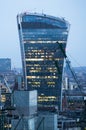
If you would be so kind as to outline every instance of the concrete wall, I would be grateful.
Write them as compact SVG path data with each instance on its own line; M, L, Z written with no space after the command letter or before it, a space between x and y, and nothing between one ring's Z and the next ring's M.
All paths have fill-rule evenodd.
M35 130L35 117L32 117L30 118L30 117L24 117L21 120L20 119L13 119L11 122L12 123L12 129L11 130L14 130L16 128L16 130ZM20 121L19 120L20 120Z
M58 130L57 127L57 114L51 113L46 112L44 113L41 112L38 116L38 118L36 128L38 128L38 130Z
M32 115L37 113L37 91L36 90L32 91L25 91L21 90L23 91L14 91L13 100L15 101L13 101L16 107L16 109L17 113L21 116L22 115L27 116Z

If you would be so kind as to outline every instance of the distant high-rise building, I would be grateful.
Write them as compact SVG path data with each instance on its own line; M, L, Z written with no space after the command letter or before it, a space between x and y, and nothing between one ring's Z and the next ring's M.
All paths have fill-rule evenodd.
M21 51L23 70L24 82L24 86L26 90L31 90L35 89L38 90L38 103L44 105L53 105L51 106L59 105L61 100L61 93L62 75L63 69L64 57L63 50L65 50L66 46L69 29L69 23L62 18L51 16L45 14L29 13L22 13L24 14L19 14L17 17L18 27L20 42Z
M9 58L0 58L0 72L6 72L11 70L11 59Z
M65 76L69 77L73 77L71 71L72 67L71 66L71 61L67 60L69 61L66 61L65 72Z

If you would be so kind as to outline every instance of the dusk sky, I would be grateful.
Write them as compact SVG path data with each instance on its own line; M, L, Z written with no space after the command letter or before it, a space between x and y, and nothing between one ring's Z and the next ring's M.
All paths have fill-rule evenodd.
M16 17L18 13L25 12L33 12L42 13L55 16L58 17L64 17L70 24L70 30L67 45L67 54L70 60L71 60L72 66L86 66L86 38L86 12L86 0L20 0L1 0L0 3L0 58L11 58L12 60L12 67L21 67L21 61L20 46L18 33Z

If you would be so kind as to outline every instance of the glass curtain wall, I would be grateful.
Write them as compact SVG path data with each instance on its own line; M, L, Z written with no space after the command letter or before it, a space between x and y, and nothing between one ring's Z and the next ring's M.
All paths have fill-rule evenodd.
M41 107L41 105L48 106L56 106L60 105L61 94L62 80L63 65L64 61L64 56L62 51L59 45L60 44L65 51L67 41L69 26L68 22L61 18L58 18L51 16L35 14L28 14L24 13L17 16L18 23L18 27L20 40L21 52L23 69L24 77L24 85L25 89L30 90L34 90L34 89L38 90L38 103Z

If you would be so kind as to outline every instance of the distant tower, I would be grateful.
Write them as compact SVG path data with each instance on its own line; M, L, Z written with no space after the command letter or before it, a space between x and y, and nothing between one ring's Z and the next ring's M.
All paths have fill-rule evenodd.
M67 61L66 63L65 72L67 77L72 77L72 74L70 69L69 66L71 67L71 61Z
M45 14L29 13L22 13L24 14L19 14L17 17L18 27L20 42L21 51L23 70L24 82L24 86L26 90L34 90L34 89L38 90L38 104L42 105L46 105L48 106L52 105L53 106L60 105L61 98L62 76L63 69L64 57L59 46L60 43L65 50L66 46L69 29L69 23L62 18L51 16Z
M69 78L67 77L65 77L65 90L68 90L69 88Z

